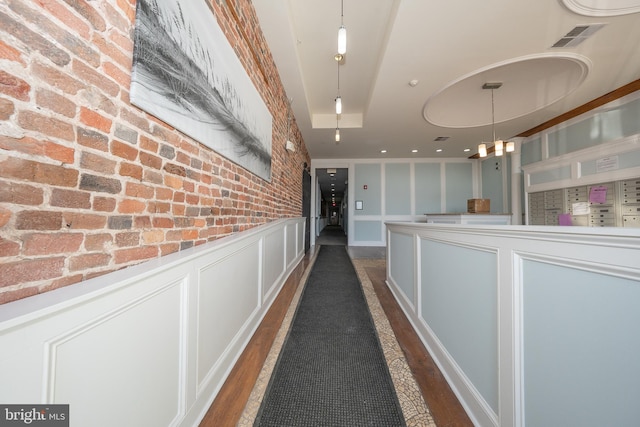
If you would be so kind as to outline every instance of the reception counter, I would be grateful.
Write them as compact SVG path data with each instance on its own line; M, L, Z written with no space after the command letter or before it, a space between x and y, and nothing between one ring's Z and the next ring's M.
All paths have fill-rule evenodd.
M511 214L507 213L426 213L427 223L452 224L474 224L497 225L511 225Z

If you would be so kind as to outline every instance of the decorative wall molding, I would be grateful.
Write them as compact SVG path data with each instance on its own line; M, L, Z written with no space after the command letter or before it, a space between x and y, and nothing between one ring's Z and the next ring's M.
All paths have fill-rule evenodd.
M561 412L564 396L571 396L572 411L568 415L582 412L598 420L611 416L610 408L600 405L591 405L576 409L583 393L585 399L606 399L598 393L609 393L612 388L622 395L640 398L638 390L623 385L616 379L628 376L640 380L640 365L635 354L640 348L640 341L628 339L629 317L640 320L635 310L625 309L621 312L617 304L603 303L602 294L592 301L589 291L580 292L580 279L598 285L601 291L611 285L611 301L635 301L640 293L640 229L535 226L507 226L401 223L387 222L388 264L393 267L394 259L411 257L416 267L413 283L402 283L406 278L388 268L387 281L394 295L476 426L521 427L537 424L533 421L544 415L540 400L532 395L555 396L554 410ZM446 342L460 342L466 331L452 328L443 333L455 335L438 336L438 332L422 315L421 299L428 298L430 290L447 289L451 284L451 272L455 270L455 277L466 276L461 282L471 291L487 279L470 267L488 251L496 254L497 313L488 313L497 318L498 343L497 358L491 362L497 367L499 411L495 414L473 380L474 372L468 371L454 356L462 350L448 348ZM589 372L571 367L575 376L582 373L587 377L567 381L555 378L548 380L561 381L548 390L539 390L545 379L537 382L537 393L525 393L527 374L534 375L525 343L537 342L525 334L524 319L525 307L534 303L526 299L524 290L539 289L552 289L549 295L538 295L544 303L539 316L528 316L528 326L548 331L550 341L563 339L554 330L569 326L573 337L583 345L585 336L594 342L612 340L618 346L614 351L599 345L600 363L611 368L609 388L580 388L575 385L588 380ZM597 315L609 322L606 328L580 329L580 324L560 325L556 328L536 325L538 318L544 320L544 310L554 310L555 315L570 308L578 318L589 319L594 315L593 307L597 307ZM462 251L457 259L433 264L427 271L421 261L436 254L421 253L420 242L435 241L452 247L477 249L473 251ZM634 419L635 409L617 407L617 425L625 425L620 420ZM556 283L550 287L548 281L540 282L539 270L553 275L559 267L565 277L552 276ZM570 303L571 298L562 293L565 285L571 287L572 295L590 303L584 307ZM570 354L572 346L565 346L563 360L582 360L582 353ZM553 345L534 349L553 359ZM405 239L394 239L395 234L412 236L418 244L408 244ZM476 350L470 343L463 354L475 354ZM538 275L532 274L530 263L537 263ZM415 295L407 295L402 289L414 289ZM465 301L462 295L456 304L477 303ZM626 351L620 343L629 343ZM561 306L555 307L556 298ZM457 319L449 319L455 325ZM617 360L613 366L609 360Z
M114 425L148 425L193 426L202 419L230 371L289 275L304 256L305 217L279 220L215 241L67 287L2 305L0 312L0 346L3 350L0 379L13 386L0 389L0 401L7 403L62 403L71 405L73 424L110 427ZM267 284L265 254L278 252L279 265L268 265L272 270ZM268 238L269 250L264 249Z

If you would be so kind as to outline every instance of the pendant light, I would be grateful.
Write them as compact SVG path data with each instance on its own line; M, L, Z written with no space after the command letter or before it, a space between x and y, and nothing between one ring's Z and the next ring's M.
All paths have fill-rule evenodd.
M510 141L506 142L496 139L495 128L495 115L494 94L494 90L500 88L503 84L500 82L496 82L488 83L490 82L483 84L482 89L487 89L491 90L492 123L492 132L495 156L502 156L506 150L506 152L513 152L515 149L515 143ZM482 143L478 145L478 153L479 157L486 157L488 152L486 143Z
M346 27L344 26L343 19L343 0L341 0L341 24L338 31L338 53L342 55L346 54L347 36Z

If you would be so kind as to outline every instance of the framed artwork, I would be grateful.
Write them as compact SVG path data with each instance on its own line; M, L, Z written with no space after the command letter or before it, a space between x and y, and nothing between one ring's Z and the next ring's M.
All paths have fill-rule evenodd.
M223 33L205 0L138 0L135 19L132 77L130 96L132 103L253 173L269 181L271 174L272 116Z

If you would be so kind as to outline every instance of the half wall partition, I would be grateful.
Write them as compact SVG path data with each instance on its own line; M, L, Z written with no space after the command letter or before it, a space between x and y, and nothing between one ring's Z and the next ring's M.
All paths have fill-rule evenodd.
M506 427L636 425L640 415L640 335L640 230L578 227L453 225L414 223L387 223L387 281L396 298L476 425Z

